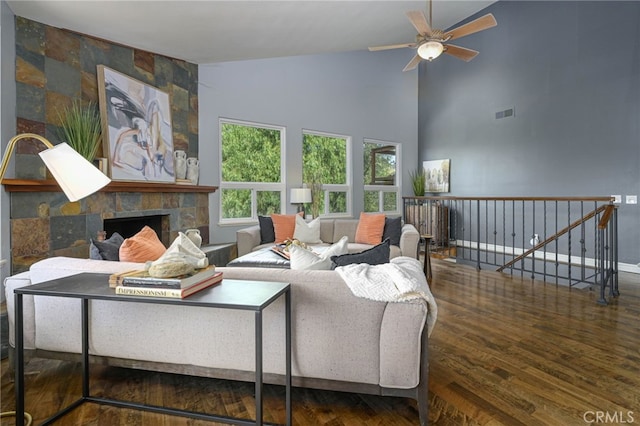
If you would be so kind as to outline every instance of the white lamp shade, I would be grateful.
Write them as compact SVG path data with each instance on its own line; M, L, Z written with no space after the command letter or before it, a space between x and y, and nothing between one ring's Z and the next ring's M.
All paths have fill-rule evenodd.
M43 161L70 201L76 201L94 193L108 184L110 179L66 143L60 143L52 148L42 151L39 154Z
M436 41L429 41L424 43L418 47L418 55L422 58L430 61L438 57L442 53L444 48L442 44Z
M290 195L290 202L293 204L308 203L312 202L311 189L307 188L292 188Z

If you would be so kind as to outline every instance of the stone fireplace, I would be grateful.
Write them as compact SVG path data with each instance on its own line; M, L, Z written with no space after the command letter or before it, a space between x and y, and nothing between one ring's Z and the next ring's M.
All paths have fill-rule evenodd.
M180 231L192 228L200 229L204 244L209 244L209 219L208 196L216 187L165 185L157 188L145 183L130 183L125 190L118 190L124 185L113 182L104 190L77 202L70 202L60 190L37 187L31 192L13 188L4 180L5 189L11 192L10 208L11 246L11 274L28 270L29 266L39 260L54 256L64 256L80 258L89 258L90 239L97 239L99 231L107 231L107 237L114 231L108 231L112 225L130 227L124 232L131 235L150 221L160 221L151 228L156 229L162 242L167 246L173 241ZM134 217L137 222L131 221Z

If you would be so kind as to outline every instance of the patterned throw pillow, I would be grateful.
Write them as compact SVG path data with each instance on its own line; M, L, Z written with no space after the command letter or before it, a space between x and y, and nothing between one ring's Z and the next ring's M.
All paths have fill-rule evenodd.
M124 240L120 247L119 254L120 261L129 262L138 262L155 261L167 250L164 246L153 229L146 225L143 229L133 236Z
M366 244L372 244L372 245L381 243L385 224L385 214L373 214L361 212L360 217L356 231L355 239L355 243Z

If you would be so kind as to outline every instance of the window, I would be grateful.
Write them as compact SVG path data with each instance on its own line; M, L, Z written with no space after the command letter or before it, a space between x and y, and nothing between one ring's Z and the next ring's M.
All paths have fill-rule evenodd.
M398 162L400 145L395 143L365 139L363 148L364 158L364 212L376 212L395 213L399 212L398 202L399 204L400 185L398 181L398 170L400 170Z
M350 159L351 153L351 137L306 131L303 134L303 181L312 191L312 201L309 205L305 206L305 210L315 217L331 215L349 215L351 211L351 163Z
M221 171L220 188L221 194L220 221L230 223L243 222L249 220L256 220L258 215L267 215L283 211L284 196L285 190L283 165L285 128L228 120L220 120Z

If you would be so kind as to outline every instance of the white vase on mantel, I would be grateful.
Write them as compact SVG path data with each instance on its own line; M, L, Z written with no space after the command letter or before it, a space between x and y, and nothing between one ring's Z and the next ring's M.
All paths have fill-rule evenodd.
M191 157L187 159L187 168L186 179L190 180L193 185L197 185L199 177L199 162L198 158Z
M177 179L185 179L187 171L187 161L186 152L181 150L177 150L174 152L175 162L175 174Z
M202 239L199 229L188 229L185 231L185 235L199 248L201 247Z

